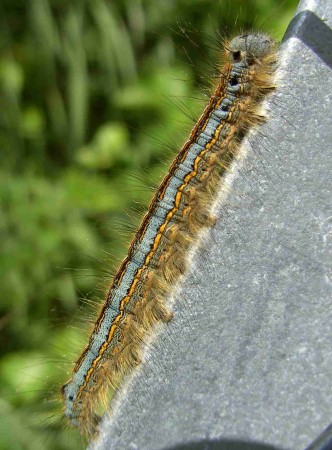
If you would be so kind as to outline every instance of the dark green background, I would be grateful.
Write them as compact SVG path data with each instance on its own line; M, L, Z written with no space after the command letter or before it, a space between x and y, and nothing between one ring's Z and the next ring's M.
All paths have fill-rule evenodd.
M100 301L114 269L125 254L130 236L152 194L150 188L158 183L172 157L183 142L204 104L204 96L209 90L220 52L220 36L232 35L240 30L264 29L280 40L295 10L297 0L126 0L0 0L0 204L1 253L0 258L0 449L72 449L84 446L76 434L66 432L64 424L52 421L49 416L54 407L52 394L67 377L66 373L86 341L86 320L82 322L81 317L91 314L91 302Z

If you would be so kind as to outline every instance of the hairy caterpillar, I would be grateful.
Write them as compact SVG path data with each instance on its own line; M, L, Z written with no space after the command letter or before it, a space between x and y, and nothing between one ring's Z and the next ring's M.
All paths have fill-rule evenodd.
M142 342L158 321L167 322L173 317L165 302L174 284L186 270L188 250L197 242L200 230L214 224L214 218L210 212L211 205L227 171L245 136L251 128L264 120L260 105L265 96L274 89L274 75L276 67L276 45L270 37L261 33L239 35L224 45L219 82L188 140L181 149L157 191L129 249L128 255L123 261L107 293L106 298L87 345L75 366L72 377L62 388L66 416L72 425L77 426L82 434L92 435L96 432L99 418L96 412L98 405L110 388L117 388L122 380L140 361Z

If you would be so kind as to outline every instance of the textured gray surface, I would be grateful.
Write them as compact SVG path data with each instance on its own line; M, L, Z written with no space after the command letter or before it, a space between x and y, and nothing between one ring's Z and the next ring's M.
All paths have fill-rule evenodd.
M174 300L174 320L161 333L148 352L147 361L112 404L112 419L105 419L100 437L90 449L164 449L192 443L189 448L217 448L208 442L218 442L228 449L234 448L232 441L255 441L286 449L303 449L330 423L332 415L332 323L331 290L332 285L331 254L332 223L331 194L332 100L331 45L332 1L302 1L282 46L282 61L280 87L270 102L269 120L256 136L250 138L245 157L239 168L226 201L219 200L217 225L207 236L194 258L192 266ZM207 444L201 447L193 445L203 441ZM235 448L258 448L241 446Z

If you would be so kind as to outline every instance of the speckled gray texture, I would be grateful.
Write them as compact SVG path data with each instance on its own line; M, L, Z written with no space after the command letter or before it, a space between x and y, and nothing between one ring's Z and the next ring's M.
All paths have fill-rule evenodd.
M236 441L256 442L285 449L303 449L330 423L332 416L332 312L331 291L332 283L331 252L332 226L331 193L332 102L331 44L332 0L301 2L282 47L280 87L270 100L269 120L257 135L250 138L244 159L235 175L231 191L226 200L219 202L217 225L207 236L194 258L192 267L174 301L174 320L161 333L148 352L146 363L112 405L113 416L104 422L99 439L91 446L91 450L126 449L155 450L171 448L186 448L218 448L210 442L220 442L220 448L233 449ZM261 448L247 445L238 448Z

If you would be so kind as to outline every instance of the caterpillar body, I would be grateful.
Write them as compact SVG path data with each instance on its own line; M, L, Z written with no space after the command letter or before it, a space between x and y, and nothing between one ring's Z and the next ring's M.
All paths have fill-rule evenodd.
M215 220L211 213L211 206L233 159L237 155L243 139L253 127L264 121L261 103L274 88L274 75L276 70L277 54L276 43L263 32L239 35L223 45L223 52L218 83L208 103L186 142L179 152L153 198L148 210L130 246L129 250L107 292L105 302L100 312L86 347L75 365L71 379L61 388L65 407L64 414L72 425L78 427L81 433L91 436L98 430L97 406L111 388L118 388L122 379L140 363L143 342L158 321L167 322L173 317L166 301L174 285L186 270L189 249L198 241L200 231L205 227L212 226Z

